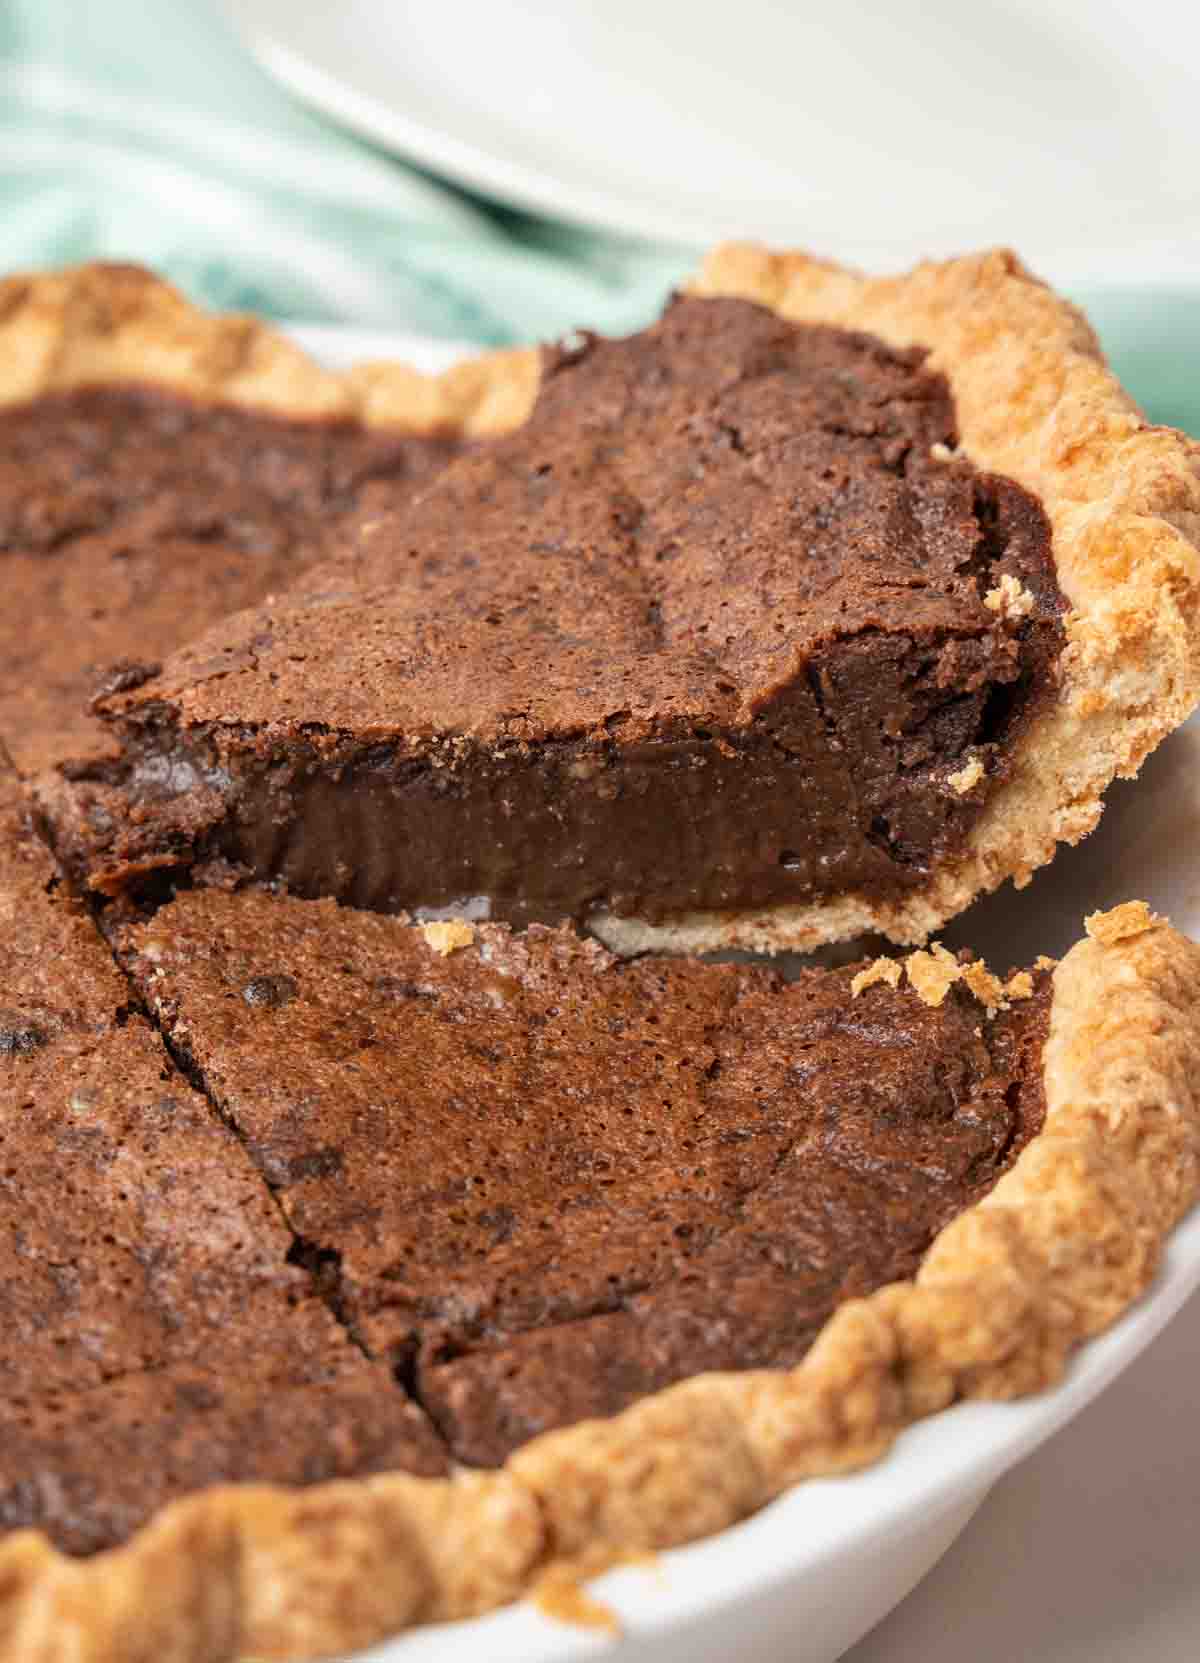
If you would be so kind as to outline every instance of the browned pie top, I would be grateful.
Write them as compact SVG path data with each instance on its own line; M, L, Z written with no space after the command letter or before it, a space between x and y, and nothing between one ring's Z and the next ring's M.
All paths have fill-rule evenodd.
M276 1195L293 1230L337 1270L339 1305L372 1349L412 1382L460 1459L490 1465L541 1429L619 1409L638 1396L698 1371L796 1362L837 1302L912 1273L936 1230L990 1187L1041 1123L1042 995L994 1016L957 987L936 1009L907 988L878 983L852 996L850 971L806 971L792 983L765 969L656 958L623 963L568 931L479 926L469 947L441 958L418 927L324 903L193 890L121 938L135 980L197 1065Z
M407 736L414 747L431 734L466 734L476 740L569 738L601 728L632 741L676 719L722 727L746 724L817 650L837 640L887 633L934 639L947 682L1017 659L982 600L998 566L1035 579L1046 600L1054 594L1044 523L1033 500L946 457L956 440L953 402L944 379L923 369L921 351L895 352L871 337L824 326L797 326L742 300L677 300L655 327L623 341L590 338L577 350L550 354L534 416L520 431L459 463L408 509L367 521L346 560L315 572L294 598L272 603L185 649L150 692L188 690L188 720L319 722L330 728Z
M472 1616L615 1555L688 1542L744 1517L796 1481L873 1461L905 1426L955 1400L1040 1390L1152 1280L1166 1233L1197 1192L1195 950L1138 901L1097 916L1061 965L1008 981L941 950L789 979L767 968L644 957L624 964L572 929L380 916L447 898L522 920L579 916L636 950L660 916L683 943L725 924L676 914L732 906L748 940L787 944L798 916L924 923L1091 826L1105 781L1135 764L1195 697L1194 640L1179 625L1195 460L1179 436L1149 429L1102 368L1083 321L997 254L873 283L799 257L726 250L703 281L933 348L934 359L736 303L680 303L646 336L554 354L528 430L433 477L448 446L376 453L358 428L243 417L130 388L50 399L0 418L1 706L64 855L123 901L95 908L112 953L36 838L0 749L0 1538L0 1628L16 1645L265 1656L356 1651L412 1622ZM482 433L527 409L503 365L436 391L392 370L326 379L248 321L207 325L143 275L111 272L4 286L22 386L156 360L190 386L310 407L451 412ZM1047 522L1037 500L956 457L954 403L929 362L950 366L969 451L1042 490L1072 608L1064 641ZM65 713L105 644L107 711L125 721L107 747ZM185 614L211 622L243 587L257 608L154 675ZM163 1504L201 1489L121 1553L71 1565L24 1526L78 1555L124 1540ZM332 558L279 605L256 606L321 544ZM251 872L376 911L239 884ZM384 1482L305 1486L390 1471Z
M679 960L620 961L567 930L485 928L451 957L433 950L472 935L459 924L416 929L397 919L259 894L188 893L118 939L132 987L56 876L9 773L0 778L0 1532L35 1526L75 1554L120 1542L168 1500L222 1480L306 1483L389 1470L439 1474L450 1458L491 1465L541 1429L616 1410L657 1387L706 1369L788 1364L802 1355L837 1302L910 1273L939 1227L985 1192L1040 1124L1044 990L992 1019L958 988L937 1008L881 982L853 995L849 972L809 971L793 984L766 970ZM170 1055L138 1001L161 1019Z
M127 385L47 394L28 404L0 410L0 576L5 602L0 618L0 729L19 766L30 773L95 749L99 736L86 706L117 661L154 662L221 618L286 586L328 547L327 539L373 480L387 479L393 501L418 487L458 448L452 440L367 429L351 421L291 420L246 408L204 403L161 390Z
M398 1468L436 1474L445 1458L426 1420L382 1370L352 1345L323 1302L266 1187L234 1137L174 1066L86 916L57 888L53 865L26 822L11 778L0 765L0 1531L37 1525L70 1551L87 1552L122 1539L174 1496L221 1479L304 1481Z
M166 1499L219 1479L312 1480L395 1468L438 1473L449 1458L492 1466L540 1430L615 1410L702 1370L795 1363L839 1302L910 1274L941 1225L983 1195L1041 1123L1045 989L992 1015L960 986L937 1007L884 980L853 994L850 971L801 974L658 958L625 965L567 929L485 927L449 958L406 922L294 898L194 890L118 937L136 988L164 1023L170 1056L83 915L66 900L5 776L0 834L0 1315L0 1529L36 1524L79 1553L122 1539ZM993 775L1057 648L1057 595L1041 511L1024 493L952 459L954 411L944 382L868 337L790 325L742 302L681 302L648 334L556 356L529 429L444 469L453 447L329 422L292 422L133 387L54 395L0 417L0 558L15 598L0 706L27 768L95 779L153 829L155 807L237 792L244 844L199 849L217 867L254 854L254 812L278 828L285 798L334 866L349 852L329 830L348 815L375 853L347 864L369 881L382 844L373 793L447 804L406 847L406 861L499 856L519 890L524 874L495 828L501 810L537 864L547 803L584 859L538 911L580 912L598 898L588 861L630 848L662 878L657 896L632 869L626 892L647 907L694 902L710 866L733 898L773 899L827 866L881 883L953 843L979 800L946 782L971 757ZM231 625L150 686L150 699L184 683L187 722L222 725L224 751L166 730L138 687L185 633L291 582L321 552L332 558L290 601ZM151 718L123 765L105 759L79 707L106 663L112 706ZM662 780L670 801L719 808L673 873L658 843L623 834L658 824ZM1004 577L1028 600L1015 619L985 601ZM768 879L738 867L749 817ZM822 806L797 819L796 789Z

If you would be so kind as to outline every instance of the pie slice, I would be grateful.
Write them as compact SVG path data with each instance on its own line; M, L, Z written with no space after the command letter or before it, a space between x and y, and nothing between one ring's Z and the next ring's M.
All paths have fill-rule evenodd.
M0 284L0 573L6 603L0 616L0 731L23 773L94 764L112 748L87 708L99 688L135 684L151 665L223 617L284 588L325 551L344 519L383 485L391 504L404 502L454 454L496 425L535 368L529 355L498 354L432 379L395 365L360 366L344 376L325 372L276 332L249 318L207 316L150 273L130 266L92 265L54 275L10 278Z
M40 780L41 798L69 867L102 894L253 877L382 912L582 925L618 951L803 948L870 929L913 943L1006 877L1017 881L1094 827L1113 775L1130 773L1200 697L1200 452L1184 435L1149 426L1109 373L1083 317L1000 252L919 268L905 277L869 280L807 258L734 247L719 251L658 324L626 341L585 340L545 356L539 395L524 427L454 461L416 495L380 488L333 553L283 595L212 627L150 678L100 700L120 754Z
M939 948L786 978L768 968L648 958L629 963L567 929L406 920L287 897L197 889L115 933L119 955L177 1053L241 1140L370 1365L400 1378L433 1418L458 1475L362 1479L294 1491L221 1485L178 1500L124 1546L88 1559L62 1557L29 1533L0 1542L0 1631L17 1657L67 1621L82 1623L96 1657L211 1659L316 1657L369 1643L413 1622L486 1610L531 1588L555 1565L584 1566L689 1540L731 1524L804 1476L849 1471L882 1455L902 1427L963 1397L1013 1397L1056 1381L1074 1345L1110 1323L1153 1279L1166 1233L1200 1191L1200 951L1135 902L1095 918L1067 958L1000 978ZM139 1376L80 1403L66 1450L52 1412L24 1458L33 1490L90 1434L114 1439L123 1470L94 1480L113 1514L147 1462L158 1471L162 1409L144 1438ZM255 1435L287 1400L251 1371L225 1370L224 1385ZM179 1368L168 1386L170 1435L188 1440L191 1374Z

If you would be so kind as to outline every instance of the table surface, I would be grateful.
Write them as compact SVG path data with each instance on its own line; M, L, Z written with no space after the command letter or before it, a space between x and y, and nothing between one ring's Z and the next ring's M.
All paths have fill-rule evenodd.
M846 1655L841 1663L1010 1663L1015 1659L1063 1663L1195 1663L1200 1654L1200 1449L1197 1437L1196 1388L1200 1358L1200 1302L1198 1295L1138 1362L1062 1433L997 1485L974 1520L933 1572L885 1621Z

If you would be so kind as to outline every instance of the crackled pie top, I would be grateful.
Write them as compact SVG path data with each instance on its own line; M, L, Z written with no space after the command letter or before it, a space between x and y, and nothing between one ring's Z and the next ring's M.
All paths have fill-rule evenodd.
M435 1476L451 1461L495 1466L541 1431L621 1409L673 1382L713 1369L795 1364L837 1304L912 1273L936 1232L988 1190L1042 1124L1045 977L998 983L942 953L837 972L809 971L790 984L766 969L649 959L626 965L567 930L425 925L281 897L196 890L114 937L128 982L37 839L13 774L0 770L0 1315L0 1532L35 1526L76 1555L121 1542L166 1502L221 1480L315 1481L391 1470Z
M275 1194L293 1231L325 1258L352 1327L409 1382L461 1461L494 1465L536 1433L592 1415L609 1415L649 1392L702 1371L797 1363L836 1304L912 1273L938 1229L989 1189L1039 1127L1044 1110L1039 1070L1047 1000L1028 975L1008 994L985 987L992 1014L965 983L943 982L938 1004L881 976L810 970L791 983L764 969L649 958L626 965L565 929L426 926L293 899L194 890L120 938L137 986L199 1068Z
M399 1469L433 1475L445 1470L444 1450L425 1417L333 1317L266 1186L237 1140L174 1064L84 912L58 887L53 865L29 824L12 776L0 766L0 1534L36 1525L71 1554L87 1554L125 1539L165 1503L220 1480L306 1482Z
M282 589L321 556L347 513L384 482L392 502L405 500L456 451L520 417L530 371L525 354L489 354L440 376L424 376L397 363L359 365L340 375L323 369L259 319L204 314L154 274L132 266L100 263L0 282L0 573L6 604L0 615L0 734L26 775L105 753L108 743L87 709L97 690L122 684L121 671L155 662L222 617Z
M396 499L419 487L457 447L454 440L367 429L352 420L326 418L293 419L267 412L205 402L162 388L125 386L47 393L27 404L0 411L0 574L6 601L0 621L0 728L19 767L30 773L84 756L104 742L87 707L95 693L118 684L123 671L161 659L195 632L287 585L324 552L337 527L375 480L386 479Z
M621 948L808 941L876 922L914 933L1094 824L1099 791L1185 713L1196 693L1197 470L1187 440L1147 426L1106 373L1084 324L1002 254L872 282L798 256L730 249L649 335L554 357L529 431L408 490L404 461L340 524L344 433L373 478L371 425L471 437L515 426L530 409L530 357L439 385L394 370L332 378L246 320L205 320L144 274L107 269L0 285L0 405L50 414L44 471L34 444L8 490L31 561L69 553L114 492L143 507L126 419L188 426L200 399L256 459L247 496L221 442L204 463L222 538L270 550L319 463L340 551L286 602L250 615L156 680L143 653L111 670L104 705L125 727L37 774L44 824L80 871L150 908L96 908L117 962L43 848L11 773L0 781L0 1659L81 1653L191 1663L341 1654L418 1623L486 1612L553 1577L718 1531L803 1478L873 1461L902 1428L958 1399L1037 1391L1152 1281L1167 1232L1200 1190L1198 951L1138 902L1095 917L1066 959L1000 978L939 948L787 980L765 968L648 957L627 964L567 928L405 918L237 886L251 869L394 908L396 830L427 827L412 858L458 853L473 912L506 910L473 884L487 848L493 880L546 853L532 778L587 857L587 825L606 833L633 896L649 845L616 833L684 803L719 883L745 882L747 850L807 886L810 900L615 929ZM373 735L347 662L396 669L362 619L370 595L382 638L406 619L413 687L432 665L454 733L399 720ZM768 751L803 795L843 791L824 848L905 869L873 892L820 889L820 839L780 838ZM55 475L54 434L103 409L109 472L81 458ZM340 609L360 624L313 664L287 630ZM813 583L765 557L787 514L805 526ZM421 622L412 596L460 596L460 635ZM328 694L323 715L259 720L273 698ZM586 860L553 868L552 908L571 913ZM471 606L470 560L483 553L500 623ZM756 643L773 595L793 631L792 652ZM757 780L750 845L722 843L722 829ZM453 657L509 630L480 682ZM247 532L241 516L277 465L284 485ZM599 690L610 723L556 734ZM169 502L177 463L164 438L149 470ZM302 456L277 437L300 423L320 443ZM492 679L523 700L492 709L480 688ZM471 817L473 780L499 817ZM856 558L822 560L839 535Z
M833 972L809 971L790 984L767 970L650 959L627 965L567 930L426 925L274 896L193 891L117 937L128 985L77 904L55 889L52 866L5 775L0 843L4 1007L0 1009L0 1261L0 1430L0 1531L36 1525L74 1554L121 1542L168 1500L223 1479L317 1480L391 1470L437 1475L450 1460L494 1466L540 1432L621 1409L673 1382L712 1369L794 1365L837 1304L912 1273L936 1232L988 1190L1040 1127L1047 988L1026 975L1003 988L944 955ZM162 1022L168 1053L142 1009Z

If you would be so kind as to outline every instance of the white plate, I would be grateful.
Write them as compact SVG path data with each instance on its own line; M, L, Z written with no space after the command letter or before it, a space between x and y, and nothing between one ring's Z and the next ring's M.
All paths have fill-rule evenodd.
M1198 8L1170 0L942 0L900 7L891 0L841 0L840 5L762 0L717 5L695 0L458 0L455 5L418 0L225 0L235 22L264 65L303 99L378 143L505 202L612 230L697 244L741 234L808 247L876 269L1004 240L1059 283L1200 276L1200 188L1193 158Z
M621 1663L830 1663L906 1595L963 1529L996 1481L1073 1417L1145 1349L1200 1283L1200 1210L1175 1233L1157 1286L1120 1324L1080 1353L1061 1387L1011 1405L963 1404L909 1430L886 1459L858 1476L803 1484L752 1519L704 1542L662 1556L657 1567L615 1572L596 1585L624 1620L628 1636L618 1645L549 1621L524 1605L472 1622L422 1630L371 1651L378 1663L459 1663L465 1655L495 1663L559 1663L596 1654ZM974 1601L961 1620L977 1625L969 1647L926 1606L923 1628L919 1595L899 1618L904 1663L960 1663L963 1656L1009 1663L1002 1641L1018 1611L1030 1656L1098 1660L1100 1653L1089 1623L1101 1593L1108 1622L1118 1634L1121 1611L1135 1636L1164 1604L1180 1565L1179 1546L1200 1532L1200 1477L1190 1385L1179 1377L1179 1356L1200 1357L1200 1303L1180 1320L1195 1342L1143 1359L1129 1375L1128 1422L1082 1433L1065 1462L1050 1449L1030 1463L1016 1505L989 1503L974 1530L984 1545L975 1562ZM1162 745L1138 780L1114 786L1101 827L1082 847L1065 851L1019 895L1007 890L982 902L945 934L981 949L1000 968L1064 949L1079 933L1082 914L1138 895L1200 937L1200 716ZM1032 1528L1040 1510L1038 1472L1056 1487L1054 1518L1080 1567L1080 1544L1102 1544L1104 1562L1146 1567L1124 1585L1092 1590L1084 1566L1075 1577L1073 1604L1059 1605L1053 1540L1038 1560L1014 1554L1013 1534ZM313 352L335 366L366 357L402 357L422 368L439 370L457 354L443 343L322 327L292 332ZM1123 1477L1134 1495L1143 1467L1143 1445L1187 1473L1176 1508L1158 1518L1152 1495L1139 1507L1122 1504ZM892 1663L885 1630L866 1643L861 1663ZM1110 1476L1105 1514L1095 1513L1097 1464ZM1182 1634L1178 1658L1194 1656L1194 1634ZM1132 1646L1103 1653L1117 1663L1139 1653ZM1030 1613L1041 1611L1045 1626L1030 1632ZM1162 1585L1155 1583L1156 1547L1163 1559ZM1148 1403L1161 1418L1146 1428ZM1162 1647L1146 1655L1167 1663Z

